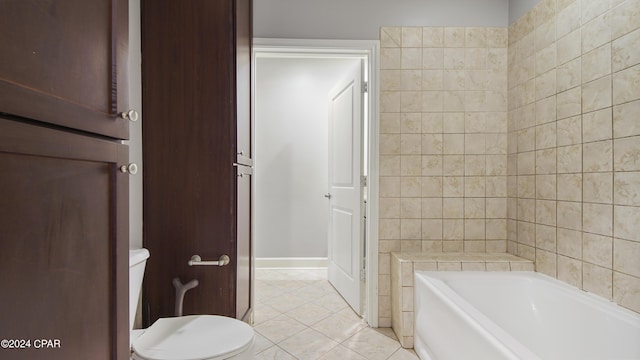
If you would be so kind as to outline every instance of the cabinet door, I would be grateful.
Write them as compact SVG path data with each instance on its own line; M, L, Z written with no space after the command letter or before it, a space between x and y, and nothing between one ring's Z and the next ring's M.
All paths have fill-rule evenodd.
M0 44L4 44L0 56L0 112L117 138L128 139L128 121L116 117L117 112L128 110L127 58L128 42L128 0L71 0L61 1L3 0L0 4Z
M117 171L118 164L127 164L128 151L125 145L0 118L0 242L0 339L20 339L31 340L27 349L0 349L0 359L42 359L57 360L80 359L129 359L128 297L128 175ZM47 338L51 343L35 342Z
M236 160L236 132L235 81L233 0L144 0L142 4L143 104L146 121L143 129L144 183L144 245L151 252L145 273L143 304L147 322L174 314L175 296L172 280L178 276L183 283L197 278L199 285L185 294L183 314L217 314L236 317L236 259L235 217L236 173L233 164ZM216 260L225 253L232 259L228 266L187 266L192 255L200 255L203 260Z
M253 169L246 166L238 166L237 173L238 178L237 185L237 201L236 205L237 221L237 233L236 237L237 241L237 263L236 270L237 274L236 299L236 318L246 321L250 321L252 305L252 292L251 284L253 276L252 265L251 220L251 193Z

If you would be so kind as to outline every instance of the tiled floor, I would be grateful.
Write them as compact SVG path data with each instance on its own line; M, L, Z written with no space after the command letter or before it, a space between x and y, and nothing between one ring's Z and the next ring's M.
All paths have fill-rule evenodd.
M329 283L326 277L326 270L290 270L256 269L254 326L257 338L255 346L256 359L273 359L280 360L301 359L308 360L314 359L359 360L365 359L380 360L414 360L418 359L414 351L401 348L392 330L388 328L371 328L355 314Z

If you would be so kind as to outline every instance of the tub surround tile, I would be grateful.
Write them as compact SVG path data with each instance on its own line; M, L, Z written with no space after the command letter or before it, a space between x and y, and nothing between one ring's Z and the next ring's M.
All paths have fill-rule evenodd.
M620 172L615 174L614 182L613 186L614 190L614 204L621 205L640 206L640 172Z
M509 27L508 68L509 119L507 148L510 158L507 173L514 176L508 187L507 214L510 224L508 251L536 261L536 269L583 289L615 301L621 305L636 311L640 284L634 245L640 242L640 178L636 173L640 171L640 129L637 115L640 111L640 53L635 45L640 33L640 0L555 0L555 44L548 24L543 21L546 4L541 3ZM549 201L556 201L555 224L548 207ZM544 75L555 70L555 90L552 81L545 82ZM536 151L555 150L555 155L537 152L534 159L530 154L535 146ZM544 111L555 101L556 113ZM535 85L534 98L529 91L532 78ZM532 201L531 189L535 189L536 202ZM555 129L541 127L555 122ZM625 255L635 256L634 261L626 259ZM555 47L555 63L551 60ZM555 176L555 190L551 181Z
M578 288L582 288L582 261L568 257L560 255L559 254L557 259L558 271L558 279Z
M613 134L614 138L619 138L629 136L640 135L640 123L637 118L637 116L640 112L640 100L635 101L619 105L613 107Z
M613 103L616 105L635 100L640 99L640 65L636 65L616 73L613 76Z
M612 105L612 80L611 76L607 76L582 85L582 112L589 112L601 109ZM628 81L626 77L619 76L615 75L618 80L618 87L619 91L616 98L623 99L627 97L626 93L629 86L627 85Z
M394 48L402 46L402 27L382 27L380 31L381 35L381 48L386 48L390 47Z
M619 239L615 239L613 249L613 270L640 278L640 260L640 242L630 241Z
M629 309L640 313L640 289L640 278L614 271L613 276L613 300L617 303Z
M583 262L583 289L610 300L612 299L613 275L612 270L595 265L587 262Z
M640 49L635 45L640 43L640 30L636 30L617 39L612 42L612 71L615 72L636 65L640 62Z
M557 64L561 65L566 63L581 56L581 39L582 33L580 29L576 29L560 38L557 42Z
M583 127L583 142L591 142L610 139L612 138L612 108L606 108L601 110L589 113L583 114L582 118L583 122L582 129Z
M611 16L608 12L582 25L582 50L583 54L611 41L612 37L611 20Z
M557 36L561 37L580 27L581 23L581 17L580 13L581 9L580 2L578 1L573 1L569 4L560 4L560 2L557 3Z
M401 42L402 47L422 47L422 27L401 27L402 44Z
M636 0L629 0L622 3L611 11L611 24L612 38L615 39L639 28L640 28L640 21L638 20L640 17L640 1Z
M594 234L584 233L583 236L583 260L587 261L593 264L610 269L612 268L613 260L612 256L613 254L613 238Z
M411 260L413 269L453 269L458 270L503 268L505 263L488 264L487 260L463 261L445 256L447 251L507 251L537 262L537 270L637 310L639 276L616 251L616 241L623 246L640 242L640 176L640 127L636 118L640 110L640 52L632 46L640 35L640 0L586 1L559 0L542 2L508 28L390 27L381 28L381 179L380 254L390 257L389 268L382 271L380 303L384 303L379 321L390 324L405 318L409 304L390 299L403 291L393 291L393 251L428 251L445 257ZM534 263L509 263L510 269L531 269ZM413 345L412 334L398 335L401 342ZM400 284L412 283L406 275L397 279ZM392 307L401 309L394 316Z
M422 36L423 42L422 47L431 47L440 48L444 47L444 27L423 27L423 32Z

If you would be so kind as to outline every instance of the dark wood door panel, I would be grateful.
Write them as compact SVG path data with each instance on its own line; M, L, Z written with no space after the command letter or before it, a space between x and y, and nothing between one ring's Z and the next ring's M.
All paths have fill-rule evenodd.
M251 36L251 0L142 0L143 101L146 121L143 129L144 183L144 245L151 253L146 269L143 295L146 323L174 314L174 297L173 278L178 277L184 282L197 278L199 285L185 294L183 314L217 314L247 319L251 312L250 180L246 177L239 184L234 163L251 164L250 102ZM224 254L230 255L231 263L225 267L208 266L188 267L187 262L194 253L206 260L215 260Z
M4 49L0 54L0 112L122 139L128 138L128 121L115 116L118 112L128 110L127 56L128 46L128 0L70 0L62 1L40 0L7 0L0 3L0 42Z
M236 176L232 165L235 160L235 111L233 39L233 0L144 0L142 4L143 102L145 117L150 120L143 126L144 188L144 246L149 249L151 255L147 263L143 293L148 322L174 314L174 289L171 282L174 277L180 277L183 282L198 279L199 285L185 294L183 314L214 314L235 316L235 192ZM209 266L189 267L186 263L194 253L206 260L217 260L223 253L231 256L231 263L224 267Z
M1 350L0 358L23 359L124 359L128 358L129 337L128 320L128 176L117 171L117 165L128 161L128 151L125 145L26 124L0 118L0 223L0 283L3 295L0 299L0 339L32 339L31 348L22 350ZM36 349L34 339L59 339L61 348Z

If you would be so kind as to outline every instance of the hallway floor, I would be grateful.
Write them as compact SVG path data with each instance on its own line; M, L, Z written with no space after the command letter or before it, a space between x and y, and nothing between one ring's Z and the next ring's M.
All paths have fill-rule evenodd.
M401 348L391 328L371 328L355 314L327 280L327 270L297 270L255 269L255 302L254 327L257 333L255 347L256 359L267 359L284 360L299 359L310 360L314 359L359 360L367 359L376 360L414 360L418 359L414 351Z

